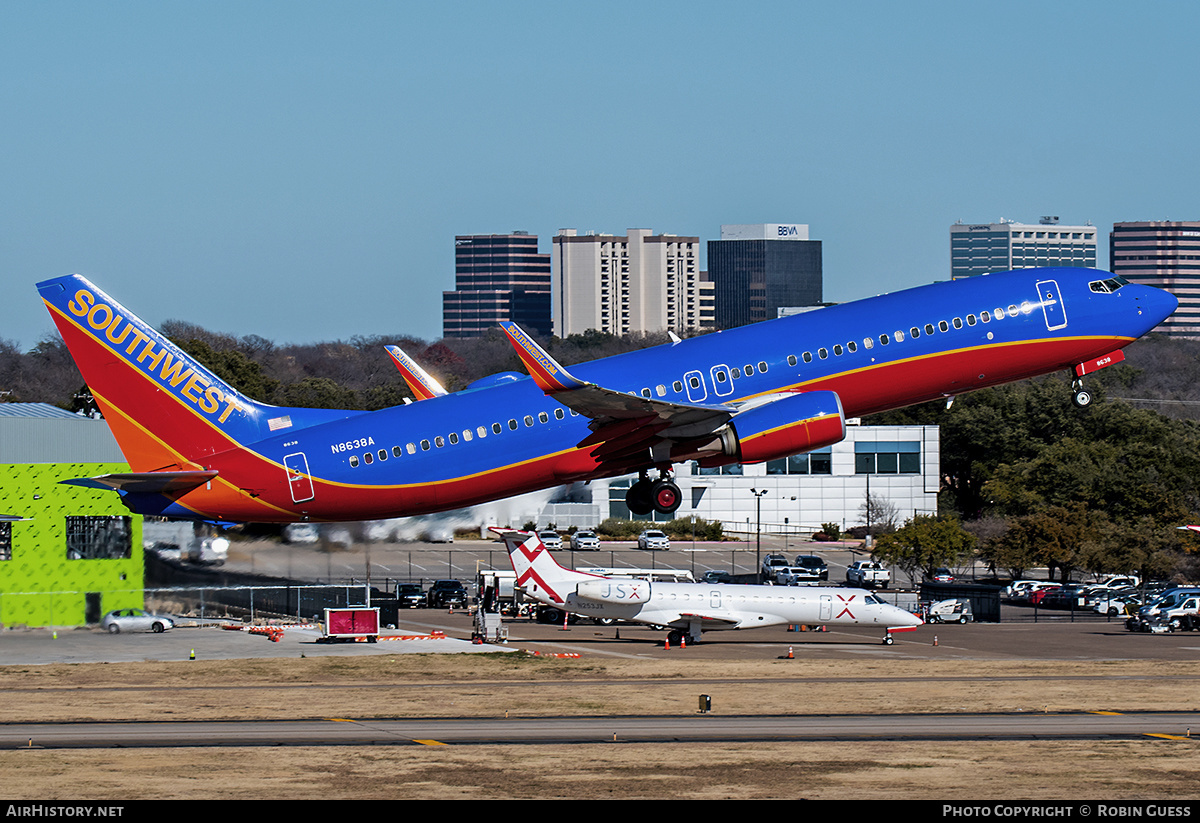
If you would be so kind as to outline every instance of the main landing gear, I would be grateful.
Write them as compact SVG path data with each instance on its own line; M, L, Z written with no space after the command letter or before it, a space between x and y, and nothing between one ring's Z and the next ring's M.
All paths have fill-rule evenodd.
M663 472L658 479L652 482L644 471L626 492L626 503L632 514L636 516L648 515L653 511L663 514L672 514L681 506L682 496L679 486L671 480L669 475Z

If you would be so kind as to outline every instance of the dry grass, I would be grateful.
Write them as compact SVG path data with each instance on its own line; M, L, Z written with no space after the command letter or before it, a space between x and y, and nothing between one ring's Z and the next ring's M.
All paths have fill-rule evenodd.
M879 662L558 660L511 655L400 655L352 658L0 667L0 721L452 716L694 714L699 693L712 694L715 713L730 715L1196 709L1199 663L1075 662ZM1148 799L1194 799L1200 780L1200 741L1045 741L961 743L830 743L622 744L559 746L438 746L308 747L76 751L25 749L0 753L7 795L14 799L265 798L699 798Z

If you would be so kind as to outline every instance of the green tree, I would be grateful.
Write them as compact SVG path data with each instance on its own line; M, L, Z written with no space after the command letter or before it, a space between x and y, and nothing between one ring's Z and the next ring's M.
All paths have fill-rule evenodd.
M916 515L894 532L879 538L873 556L882 561L897 566L907 574L911 580L916 580L919 572L929 576L939 567L955 565L971 553L975 545L975 538L963 528L959 520L953 516Z

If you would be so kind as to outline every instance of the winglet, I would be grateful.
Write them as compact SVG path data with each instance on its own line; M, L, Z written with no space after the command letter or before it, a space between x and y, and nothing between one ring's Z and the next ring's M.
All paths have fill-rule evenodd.
M500 325L512 343L517 353L536 384L547 394L576 389L590 385L572 376L524 331L517 324L503 321Z
M387 345L386 349L417 400L423 400L446 395L446 391L440 383L426 372L410 357L398 347L393 345Z

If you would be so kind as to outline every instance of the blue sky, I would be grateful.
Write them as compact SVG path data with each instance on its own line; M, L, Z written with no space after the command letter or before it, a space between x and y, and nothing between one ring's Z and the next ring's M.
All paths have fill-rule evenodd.
M722 223L804 222L823 244L826 300L845 301L947 278L952 222L1029 221L1047 213L1100 228L1100 266L1107 265L1107 233L1115 220L1200 220L1196 83L1200 5L1180 2L934 3L506 2L10 2L0 10L0 336L28 349L53 329L33 283L80 271L151 324L177 318L237 336L255 334L283 343L344 339L361 334L441 336L441 291L453 289L453 236L522 230L539 235L543 253L560 227L617 234L632 226L715 239Z

